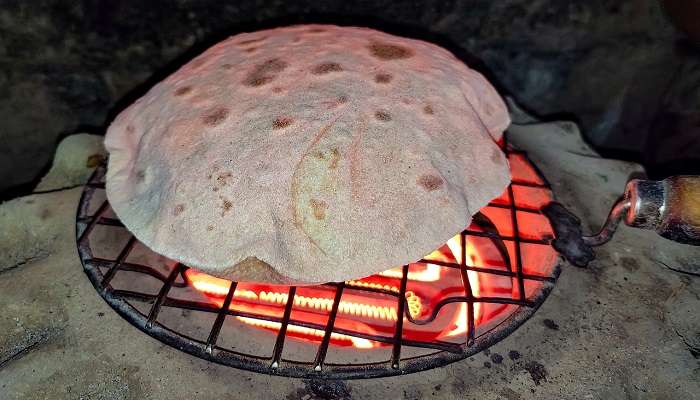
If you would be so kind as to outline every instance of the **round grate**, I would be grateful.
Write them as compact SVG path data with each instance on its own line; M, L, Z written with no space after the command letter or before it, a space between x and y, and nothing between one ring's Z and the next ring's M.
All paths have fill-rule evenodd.
M534 313L551 291L560 271L559 258L549 243L553 236L551 226L539 209L552 201L552 193L545 179L523 152L505 146L513 177L505 193L482 209L470 226L454 238L453 246L417 262L397 268L381 276L383 285L372 283L371 279L304 287L264 287L265 293L255 292L250 284L224 281L214 292L194 287L197 282L192 278L203 274L152 252L139 242L121 223L109 206L104 190L105 166L100 166L86 185L79 206L76 227L78 251L86 273L100 295L123 317L145 333L171 346L195 356L221 364L257 372L294 377L338 379L367 378L405 374L437 367L468 357L492 345L510 334ZM355 329L357 325L344 324L349 302L342 299L353 296L381 296L393 318L383 318L383 331ZM441 319L446 315L459 317L464 329L457 336L431 336L420 330ZM423 301L420 311L410 300L415 290L444 286L448 278L462 290ZM320 308L321 320L303 319L303 308L308 306L308 289L328 293ZM242 306L251 296L270 295L274 288L277 314ZM426 265L444 272L438 279L427 282L414 282L415 271L425 271ZM469 259L470 252L481 256ZM308 336L299 340L300 332Z

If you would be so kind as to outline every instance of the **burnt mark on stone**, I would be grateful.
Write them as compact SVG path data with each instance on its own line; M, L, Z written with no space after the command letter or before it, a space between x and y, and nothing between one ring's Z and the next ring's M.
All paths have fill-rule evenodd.
M635 258L629 257L621 257L620 260L620 265L626 270L630 272L634 272L638 270L640 267L639 263Z
M539 385L543 381L547 382L547 372L543 364L536 361L530 361L524 365L524 369L528 371L535 385Z
M252 87L257 87L265 85L275 79L276 75L288 67L288 63L278 58L273 58L255 66L246 77L243 82L244 85Z
M425 105L423 108L423 112L428 115L432 115L434 114L434 110L431 105Z
M176 216L180 215L183 211L184 211L185 207L183 204L179 204L175 206L173 210L173 215Z
M559 328L558 324L554 321L550 319L545 319L541 322L543 322L543 325L549 329L555 330L559 330Z
M393 78L394 77L390 74L386 73L377 73L374 78L375 82L381 84L385 84L390 83Z
M429 174L419 176L417 180L418 185L422 186L425 190L429 192L437 190L444 185L443 179L435 175Z
M385 122L391 121L392 120L391 116L388 112L381 110L375 112L375 118L380 121Z
M312 68L311 73L315 75L321 75L333 72L340 72L344 70L341 65L337 63L333 62L322 63L317 65Z
M294 392L289 392L285 398L286 400L311 399L340 400L352 400L351 390L343 380L310 379L309 380L302 380L304 387L296 389Z
M178 96L182 96L186 95L192 91L192 90L191 86L185 86L177 88L174 92L174 95L180 97Z
M41 220L45 220L49 218L51 215L51 211L47 208L48 209L44 209L41 211L39 216Z
M290 125L294 122L294 119L290 117L285 116L282 116L275 118L272 123L272 128L276 130L285 128L286 127Z
M494 354L491 354L490 359L494 364L502 364L504 357L497 353L492 353Z
M215 107L205 112L202 116L202 121L206 126L213 127L217 126L223 122L228 117L229 111L226 107Z
M313 215L315 219L319 220L323 220L326 216L326 211L329 205L325 201L311 198L309 202L311 206Z
M508 356L510 359L514 361L519 359L521 356L519 352L515 350L511 350L510 352L509 350Z
M384 61L392 60L405 59L412 57L414 54L412 50L408 48L394 44L378 42L371 42L368 47L372 55L377 58Z

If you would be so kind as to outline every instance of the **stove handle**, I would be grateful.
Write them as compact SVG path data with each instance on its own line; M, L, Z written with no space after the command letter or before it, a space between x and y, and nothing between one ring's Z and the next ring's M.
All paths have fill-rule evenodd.
M590 236L584 236L583 241L590 246L599 246L610 240L621 220L629 226L653 230L663 237L677 242L691 245L700 246L700 176L675 176L659 181L641 180L635 179L628 182L623 196L613 207L605 223L598 234Z

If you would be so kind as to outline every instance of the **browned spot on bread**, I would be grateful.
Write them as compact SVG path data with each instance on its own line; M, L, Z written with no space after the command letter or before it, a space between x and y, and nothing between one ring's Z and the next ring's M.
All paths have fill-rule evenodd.
M270 82L275 78L271 76L257 76L243 82L247 85L252 87L256 87L265 85Z
M329 169L336 169L340 160L341 156L340 152L337 148L333 148L331 151L331 159L329 165Z
M503 156L503 152L500 149L496 148L497 149L493 149L490 159L495 163L500 165L503 161L502 154Z
M381 60L391 60L404 59L409 58L413 56L413 52L411 49L401 46L393 44L378 42L371 42L368 47L372 55L377 58Z
M245 49L245 52L249 53L253 53L253 52L257 51L258 48L256 47L250 47L252 48Z
M217 180L217 183L222 186L226 186L228 182L228 179L232 177L232 173L230 172L226 172L222 173L219 173L216 180Z
M214 226L210 225L209 225L206 227L207 231L212 231L214 228Z
M281 129L286 127L290 125L294 122L293 118L285 116L281 116L274 119L272 124L272 128L275 129Z
M175 90L174 93L175 96L183 96L191 92L192 90L193 89L189 86L184 86Z
M126 132L130 134L133 134L135 131L135 129L133 125L127 125L126 128Z
M380 121L387 122L387 121L391 121L391 116L388 112L381 110L375 112L375 118Z
M227 117L229 113L228 109L224 107L215 107L205 112L202 116L202 122L206 125L210 127L214 127L222 123Z
M437 176L429 174L425 174L420 176L417 180L417 183L421 186L427 191L433 191L439 189L443 184L443 179Z
M273 80L277 74L288 67L288 63L278 58L273 58L255 66L244 79L243 84L247 86L256 87L264 85Z
M434 111L431 105L426 105L423 107L423 111L425 114L432 115L434 114Z
M175 206L173 210L173 215L176 216L180 215L183 211L184 211L185 207L183 204L179 204Z
M328 208L328 204L325 201L311 198L310 203L314 217L318 220L325 219L326 215L326 209Z
M229 70L233 67L232 64L226 63L225 63L221 65L222 68L228 70Z
M244 40L239 42L238 45L246 45L260 42L266 39L266 37L264 36L262 37Z
M272 87L272 92L277 94L282 92L284 90L280 87L274 87L273 89Z
M233 205L231 201L223 197L221 197L222 202L221 206L222 210L221 215L223 217L231 209Z
M282 71L290 65L287 62L279 59L280 58L272 58L257 66L263 72L270 72L275 74Z
M104 156L100 154L93 154L88 157L86 161L86 167L91 168L97 167L97 166L101 164L104 159Z
M379 73L375 75L375 81L376 83L385 84L391 82L392 78L394 77L390 74L386 73Z
M332 62L328 62L326 63L322 63L317 65L312 68L311 72L315 75L319 75L326 74L332 72L339 72L343 70L342 66L340 64Z

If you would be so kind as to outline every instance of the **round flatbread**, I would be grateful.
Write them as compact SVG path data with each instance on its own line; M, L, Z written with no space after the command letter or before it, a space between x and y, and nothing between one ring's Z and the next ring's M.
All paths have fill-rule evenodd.
M240 34L216 44L153 88L116 118L108 130L105 142L109 155L107 194L112 207L129 231L154 251L215 276L236 280L291 284L317 283L363 277L420 259L467 226L473 214L502 192L510 180L508 163L496 143L509 123L506 106L490 84L449 52L431 43L398 37L370 29L319 25L305 25Z

